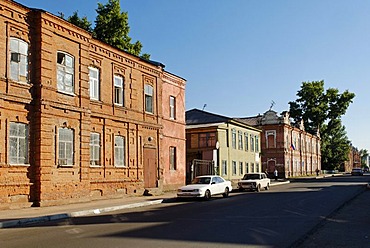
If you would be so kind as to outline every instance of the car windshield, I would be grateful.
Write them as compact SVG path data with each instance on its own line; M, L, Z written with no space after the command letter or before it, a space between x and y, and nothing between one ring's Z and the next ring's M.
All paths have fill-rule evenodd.
M199 177L195 178L192 182L192 184L210 184L211 178L212 177Z
M260 179L260 178L259 174L245 174L243 178L243 180L256 179Z

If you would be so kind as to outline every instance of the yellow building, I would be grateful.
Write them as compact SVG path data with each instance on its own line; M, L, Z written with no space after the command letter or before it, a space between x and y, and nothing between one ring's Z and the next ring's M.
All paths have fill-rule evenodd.
M261 146L260 142L261 138L261 130L243 123L231 118L211 113L196 109L193 109L186 112L186 157L187 183L195 176L205 174L214 174L219 175L233 182L234 185L245 173L254 172L261 172Z

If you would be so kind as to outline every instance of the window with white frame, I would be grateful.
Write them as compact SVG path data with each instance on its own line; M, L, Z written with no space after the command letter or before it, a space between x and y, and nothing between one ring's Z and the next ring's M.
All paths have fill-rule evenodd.
M174 96L170 96L170 119L174 119L172 120L176 119L176 98Z
M257 172L255 170L254 163L251 163L251 173Z
M243 175L243 162L239 162L239 174L242 175Z
M234 129L232 129L232 148L236 149L236 130Z
M249 173L249 166L248 162L245 162L245 173Z
M239 150L243 150L243 135L242 131L238 131L238 148Z
M114 165L118 167L125 167L125 137L121 136L115 136L114 151L114 156L115 160L114 161Z
M236 161L232 161L232 173L233 175L237 175L237 165Z
M170 163L170 170L176 170L176 147L172 147L171 145L169 152L170 154L169 153L170 157L169 155Z
M147 84L146 83L144 87L145 101L145 112L149 113L153 113L153 86Z
M286 135L286 149L289 149L290 147L289 137L290 136Z
M57 52L57 89L60 91L68 93L73 93L74 91L74 58L70 55L66 53L62 52Z
M297 145L297 141L295 136L294 138L294 150L298 149Z
M319 154L319 152L321 148L320 149L320 145L319 141L316 145L316 153Z
M245 151L248 151L249 147L248 143L249 145L249 137L248 133L245 132L244 134L245 144Z
M59 128L58 133L58 165L64 166L65 165L73 165L74 142L74 133L72 129L68 128Z
M254 152L255 150L254 151L255 147L254 141L254 137L251 133L250 138L250 143L251 151Z
M315 144L314 141L312 141L311 146L311 152L314 153L315 151L314 146L315 148Z
M15 38L10 38L10 79L20 82L28 82L28 43L27 43L22 40Z
M122 76L114 75L114 102L117 106L118 105L124 106L124 81Z
M95 100L99 100L99 93L100 89L99 80L99 69L93 67L89 67L89 84L90 98Z
M255 136L255 152L259 152L259 137L257 136Z
M98 133L91 133L90 136L90 165L93 166L97 166L101 165L100 160L100 134Z
M227 171L228 170L227 167L227 160L222 160L222 175L225 176L228 174Z
M14 165L16 164L21 165L28 164L28 155L29 151L28 146L28 125L21 123L10 122L9 133L9 164Z

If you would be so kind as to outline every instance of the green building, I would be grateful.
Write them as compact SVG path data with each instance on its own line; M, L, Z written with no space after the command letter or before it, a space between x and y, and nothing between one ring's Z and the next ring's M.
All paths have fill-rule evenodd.
M186 175L188 184L195 176L209 174L214 174L219 175L231 181L235 187L237 182L245 173L254 172L261 172L261 130L236 120L236 119L196 109L186 111Z

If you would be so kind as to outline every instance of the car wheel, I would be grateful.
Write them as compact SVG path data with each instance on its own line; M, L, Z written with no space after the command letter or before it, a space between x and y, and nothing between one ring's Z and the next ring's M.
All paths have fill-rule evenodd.
M265 188L265 190L269 190L269 184L267 184Z
M244 188L239 188L239 191L242 192L244 191Z
M225 198L229 196L229 189L230 188L226 187L224 192L223 195L224 199Z
M208 190L207 189L204 195L204 197L207 201L208 200L211 198L211 192Z
M261 186L262 185L258 184L256 190L258 192L260 192L261 188Z

